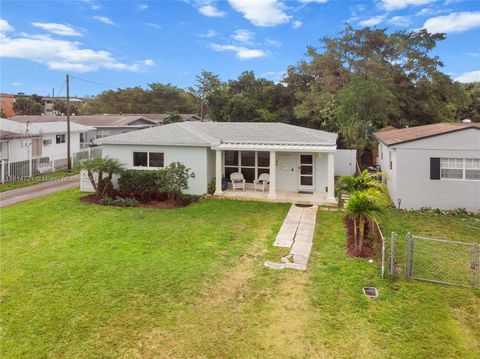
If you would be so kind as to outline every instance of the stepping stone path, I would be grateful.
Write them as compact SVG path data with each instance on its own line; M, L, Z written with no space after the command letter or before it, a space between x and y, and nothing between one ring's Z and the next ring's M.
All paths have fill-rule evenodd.
M307 207L297 207L294 203L288 213L276 237L274 246L290 248L290 254L281 259L282 263L278 263L267 261L263 264L267 267L273 269L281 269L288 268L300 270L306 270L308 261L313 243L313 238L315 229L316 221L317 206Z

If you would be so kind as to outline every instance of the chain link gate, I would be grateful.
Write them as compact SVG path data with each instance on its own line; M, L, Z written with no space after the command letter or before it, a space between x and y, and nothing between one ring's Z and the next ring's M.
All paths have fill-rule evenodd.
M475 287L480 287L480 244L445 240L418 236L407 234L405 240L399 239L395 233L392 233L389 243L385 239L383 251L391 258L385 258L383 264L387 266L390 274L402 276L413 279L437 283Z

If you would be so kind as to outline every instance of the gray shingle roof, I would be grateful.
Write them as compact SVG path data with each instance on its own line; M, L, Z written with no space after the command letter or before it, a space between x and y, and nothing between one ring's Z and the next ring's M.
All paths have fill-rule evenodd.
M97 140L98 143L111 144L172 144L210 146L228 142L237 143L297 144L336 145L337 134L333 133L280 123L229 122L181 122L107 137Z

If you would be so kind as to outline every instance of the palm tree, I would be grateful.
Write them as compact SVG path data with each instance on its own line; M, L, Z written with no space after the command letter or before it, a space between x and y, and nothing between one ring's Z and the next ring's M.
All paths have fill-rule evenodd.
M380 172L374 173L367 172L369 171L364 169L359 176L349 176L345 175L340 177L339 182L339 187L341 190L351 194L357 191L363 191L372 188L374 188L382 192L386 192L386 186L382 182L378 181L378 178L386 175Z
M354 231L354 248L356 253L359 254L362 252L363 246L366 220L373 219L376 214L383 212L388 204L388 198L385 192L374 188L370 188L364 191L357 191L353 192L348 201L346 207L347 215L352 218Z
M87 171L88 177L92 185L95 190L97 198L102 198L105 194L112 186L112 180L113 174L118 174L122 172L122 166L120 162L116 159L111 158L107 157L104 158L100 157L95 157L97 158L88 159L81 161L81 168ZM95 174L98 174L97 181L95 181Z

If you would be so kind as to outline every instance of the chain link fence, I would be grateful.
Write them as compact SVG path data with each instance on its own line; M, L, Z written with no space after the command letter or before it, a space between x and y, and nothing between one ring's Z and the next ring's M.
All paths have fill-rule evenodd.
M454 241L416 236L409 233L403 238L398 237L396 233L392 232L390 238L382 238L382 277L386 274L425 281L462 286L480 287L480 244Z

